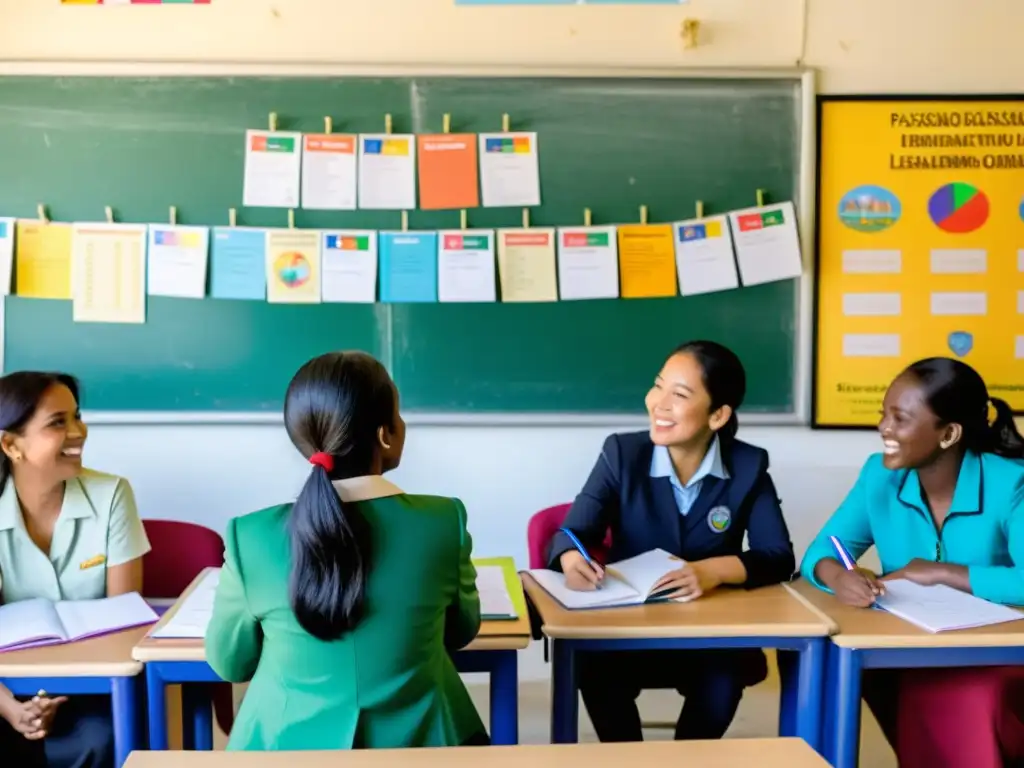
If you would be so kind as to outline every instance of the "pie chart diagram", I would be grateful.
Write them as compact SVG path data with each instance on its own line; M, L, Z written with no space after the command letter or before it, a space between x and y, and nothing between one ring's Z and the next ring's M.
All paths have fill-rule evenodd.
M984 192L969 184L962 182L953 182L937 189L929 199L928 210L930 218L937 227L946 232L956 234L970 233L982 227L989 217L990 207L989 201Z
M274 269L282 283L287 287L292 289L300 287L310 279L311 273L310 264L303 254L296 252L286 252L277 257L274 263Z

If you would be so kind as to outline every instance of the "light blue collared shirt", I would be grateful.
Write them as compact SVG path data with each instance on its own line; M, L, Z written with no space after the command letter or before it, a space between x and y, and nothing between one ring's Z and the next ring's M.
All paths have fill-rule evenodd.
M655 445L650 470L650 478L668 477L670 481L677 506L681 515L686 516L698 498L704 478L711 476L723 479L729 479L729 474L722 461L719 438L716 436L712 441L700 465L695 473L685 485L681 483L674 469L667 446Z

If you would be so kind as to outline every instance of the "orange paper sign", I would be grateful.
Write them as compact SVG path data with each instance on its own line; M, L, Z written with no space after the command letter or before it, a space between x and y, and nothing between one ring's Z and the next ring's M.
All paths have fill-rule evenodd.
M428 210L461 209L479 207L479 197L476 136L471 134L418 135L418 168L420 208Z
M668 297L677 295L677 280L672 226L668 225L634 225L618 227L621 291L622 298Z

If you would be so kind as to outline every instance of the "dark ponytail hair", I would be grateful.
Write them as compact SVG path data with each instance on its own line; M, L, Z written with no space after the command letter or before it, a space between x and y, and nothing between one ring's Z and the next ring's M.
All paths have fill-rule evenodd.
M363 616L366 579L371 566L370 528L354 504L343 504L331 481L369 474L377 452L379 427L393 426L396 393L388 373L376 359L359 352L336 352L314 358L301 367L292 380L286 394L284 410L285 429L294 445L307 459L320 452L332 458L333 470L314 465L291 511L288 522L292 559L288 599L299 623L311 635L325 641L336 640L355 627Z
M680 345L672 354L688 354L694 357L702 371L702 382L711 399L711 413L725 405L733 409L729 419L716 433L727 443L735 438L739 427L737 411L742 404L746 394L746 377L744 368L738 356L725 346L713 341L701 340L693 340Z
M29 420L33 417L44 394L53 386L60 385L67 387L75 398L76 402L80 402L80 388L76 379L68 374L52 372L26 371L19 371L0 377L0 433L20 434ZM0 493L3 493L12 472L9 457L0 450Z
M1024 459L1024 439L1016 427L1012 409L1003 399L990 398L984 380L974 368L959 360L943 357L934 357L918 361L910 365L903 374L914 378L921 386L927 404L942 425L956 423L961 425L962 433L961 443L965 449L979 453L991 453L1011 459ZM995 419L990 423L988 417L990 403L995 411Z

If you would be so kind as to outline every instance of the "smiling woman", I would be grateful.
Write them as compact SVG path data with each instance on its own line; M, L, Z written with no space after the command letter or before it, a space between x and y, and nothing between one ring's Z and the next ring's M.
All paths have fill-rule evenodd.
M679 346L666 360L645 399L651 427L643 432L609 436L587 483L575 501L564 523L587 548L597 548L611 529L610 561L619 561L659 547L684 560L684 566L663 576L657 586L677 598L696 599L722 586L758 587L789 579L794 567L794 554L778 498L768 470L768 452L736 439L738 424L736 413L746 394L746 375L741 361L731 350L713 341L692 341ZM579 671L581 694L601 741L640 741L643 736L635 700L643 688L674 687L687 698L676 727L676 739L720 738L731 723L745 688L764 679L768 670L762 650L674 651L619 653L608 659L600 653L588 654ZM564 532L551 541L550 567L564 571L570 589L595 589L604 576L600 566L590 566Z
M0 604L41 597L52 601L102 598L142 589L141 557L150 549L129 484L120 478L82 468L82 455L88 432L80 417L78 383L73 377L61 373L15 372L0 379ZM107 697L45 698L19 702L0 684L0 754L14 757L12 764L27 766L106 768L113 765L113 733Z
M852 490L810 546L801 565L804 577L851 606L869 608L890 579L906 579L922 585L942 584L1001 604L1024 605L1024 439L1017 430L1008 404L989 396L984 380L971 366L951 358L929 358L912 364L892 382L885 396L879 428L883 451L869 458ZM864 696L905 768L970 765L974 768L993 768L1024 763L1024 670L1020 666L943 670L874 670L864 676ZM883 577L862 569L847 570L832 554L831 537L837 537L856 560L874 544L882 563Z

